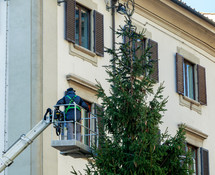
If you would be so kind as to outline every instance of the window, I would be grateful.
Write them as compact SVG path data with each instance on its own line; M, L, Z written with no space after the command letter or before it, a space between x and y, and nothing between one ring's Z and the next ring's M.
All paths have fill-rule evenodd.
M191 171L192 169L194 173L192 174L197 175L198 175L198 148L192 145L188 144L187 145L187 151L190 151L192 155L193 163L191 167L190 166Z
M206 149L201 147L201 148L195 146L190 144L187 144L186 149L191 152L192 157L193 161L193 163L190 168L192 171L193 169L193 175L199 175L201 171L201 174L205 175L209 175L209 151Z
M133 55L134 58L136 56L136 58L140 59L141 57L144 53L144 51L146 47L146 43L147 39L145 38L141 39L132 39L131 43L130 44L132 50L136 50L136 54L137 55ZM124 41L122 42L126 43L129 42L129 38L128 37L124 37ZM137 34L135 33L135 35L139 35Z
M90 10L83 7L79 5L76 5L75 16L75 43L81 46L90 50Z
M85 101L88 106L89 110L90 110L90 113L86 113L88 112L86 111L84 111L84 118L89 118L83 121L81 121L83 126L85 127L82 127L82 133L85 133L83 134L84 144L89 146L91 141L90 139L92 138L90 137L91 131L87 128L91 128L91 118L90 120L91 116L91 114L90 116L92 104L89 102Z
M154 59L153 69L153 73L152 71L151 77L157 82L159 82L158 59L158 43L150 39L144 38L141 40L142 39L133 40L131 44L132 49L137 49L137 50L136 53L136 58L141 58L141 57L144 53L144 52L147 47L147 44L151 49L149 50L151 58L153 61ZM128 38L124 38L124 43L128 42ZM136 48L140 48L138 49Z
M209 175L209 152L207 149L203 148L204 144L204 142L208 137L208 135L199 130L192 127L193 126L186 125L184 129L185 131L185 135L187 143L186 146L186 150L189 151L187 150L191 151L193 160L193 164L190 168L195 171L194 175L198 175L200 174L205 175ZM181 126L181 124L180 124L177 126Z
M176 56L176 81L177 93L181 94L180 95L188 97L188 101L189 99L194 100L190 102L193 103L197 103L193 101L196 101L200 103L198 104L205 105L207 104L206 85L206 77L205 68L197 64L190 62L188 57L186 60L183 56L177 53Z
M88 145L91 143L97 143L98 139L97 141L96 135L91 135L91 137L90 138L89 134L94 134L93 131L97 132L98 131L99 132L97 127L99 123L100 122L100 118L98 118L98 124L96 122L95 115L97 115L99 111L98 112L97 106L99 106L97 103L98 99L96 95L97 93L98 87L94 83L75 74L73 74L71 73L66 76L67 81L69 85L69 87L72 87L77 90L77 94L82 97L88 106L90 110L91 114L87 114L86 111L82 113L83 115L83 119L85 116L85 120L81 120L82 126L83 124L81 132L85 136L81 138L84 140L82 140L84 144ZM83 126L88 127L90 126L92 131L90 131Z
M190 62L186 60L184 60L183 67L184 76L183 74L184 80L184 92L185 96L186 96L192 99L196 100L195 95L195 83L194 68L194 64L193 64Z
M77 48L83 52L85 52L92 57L96 56L91 53L93 52L99 56L104 56L104 35L103 28L103 15L95 10L89 8L93 5L89 4L92 2L78 0L76 4L76 0L69 0L67 1L66 2L66 40L72 43L77 46ZM81 3L85 3L86 4L82 5L78 3L80 1ZM93 1L92 4L94 4ZM90 57L89 60L91 59Z

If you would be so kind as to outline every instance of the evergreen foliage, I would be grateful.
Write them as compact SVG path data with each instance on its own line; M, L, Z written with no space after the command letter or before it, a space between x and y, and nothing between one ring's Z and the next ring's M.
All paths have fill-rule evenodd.
M93 158L89 160L89 164L86 170L86 174L94 174L107 175L111 174L126 175L183 175L192 173L188 166L192 163L191 155L185 151L185 134L182 126L174 137L170 136L167 132L160 134L159 127L162 123L161 119L166 110L165 107L168 98L164 98L162 94L164 87L162 83L154 93L154 86L156 82L150 77L153 71L153 66L154 60L151 59L150 47L147 47L139 58L136 53L141 49L141 45L134 47L139 41L144 41L144 32L138 33L136 28L132 21L132 17L134 10L134 5L132 0L130 0L126 3L127 13L125 16L125 26L121 27L115 32L118 37L123 38L125 42L116 43L116 50L108 49L106 52L113 56L110 61L110 65L106 66L106 71L109 76L108 81L110 84L110 95L106 95L105 91L98 82L98 97L102 99L102 109L99 116L102 122L100 123L99 148L94 148ZM78 174L73 168L72 174ZM133 5L129 9L129 3Z

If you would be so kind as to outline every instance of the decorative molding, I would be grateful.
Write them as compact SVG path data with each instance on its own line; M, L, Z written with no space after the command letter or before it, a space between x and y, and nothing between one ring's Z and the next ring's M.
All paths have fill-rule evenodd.
M198 130L193 128L193 127L186 125L185 124L185 128L184 128L186 132L186 134L189 134L195 136L197 138L198 138L203 141L208 138L208 135ZM180 127L182 124L177 125Z
M74 83L80 84L80 85L88 88L95 92L97 92L98 88L95 84L81 77L71 73L71 74L66 75L66 78L68 82L71 81L76 82Z

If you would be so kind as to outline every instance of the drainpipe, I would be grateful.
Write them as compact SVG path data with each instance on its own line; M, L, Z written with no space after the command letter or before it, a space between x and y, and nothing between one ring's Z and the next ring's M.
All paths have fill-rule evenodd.
M112 9L111 7L112 22L112 49L115 50L115 8L117 7L115 7L117 0L112 0L111 5ZM114 60L113 67L113 71L115 75L115 62Z

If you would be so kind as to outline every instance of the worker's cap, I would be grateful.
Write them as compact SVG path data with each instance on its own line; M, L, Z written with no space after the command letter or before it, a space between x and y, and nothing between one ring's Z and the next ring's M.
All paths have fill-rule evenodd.
M72 88L68 88L67 91L74 91L74 92L76 91Z

